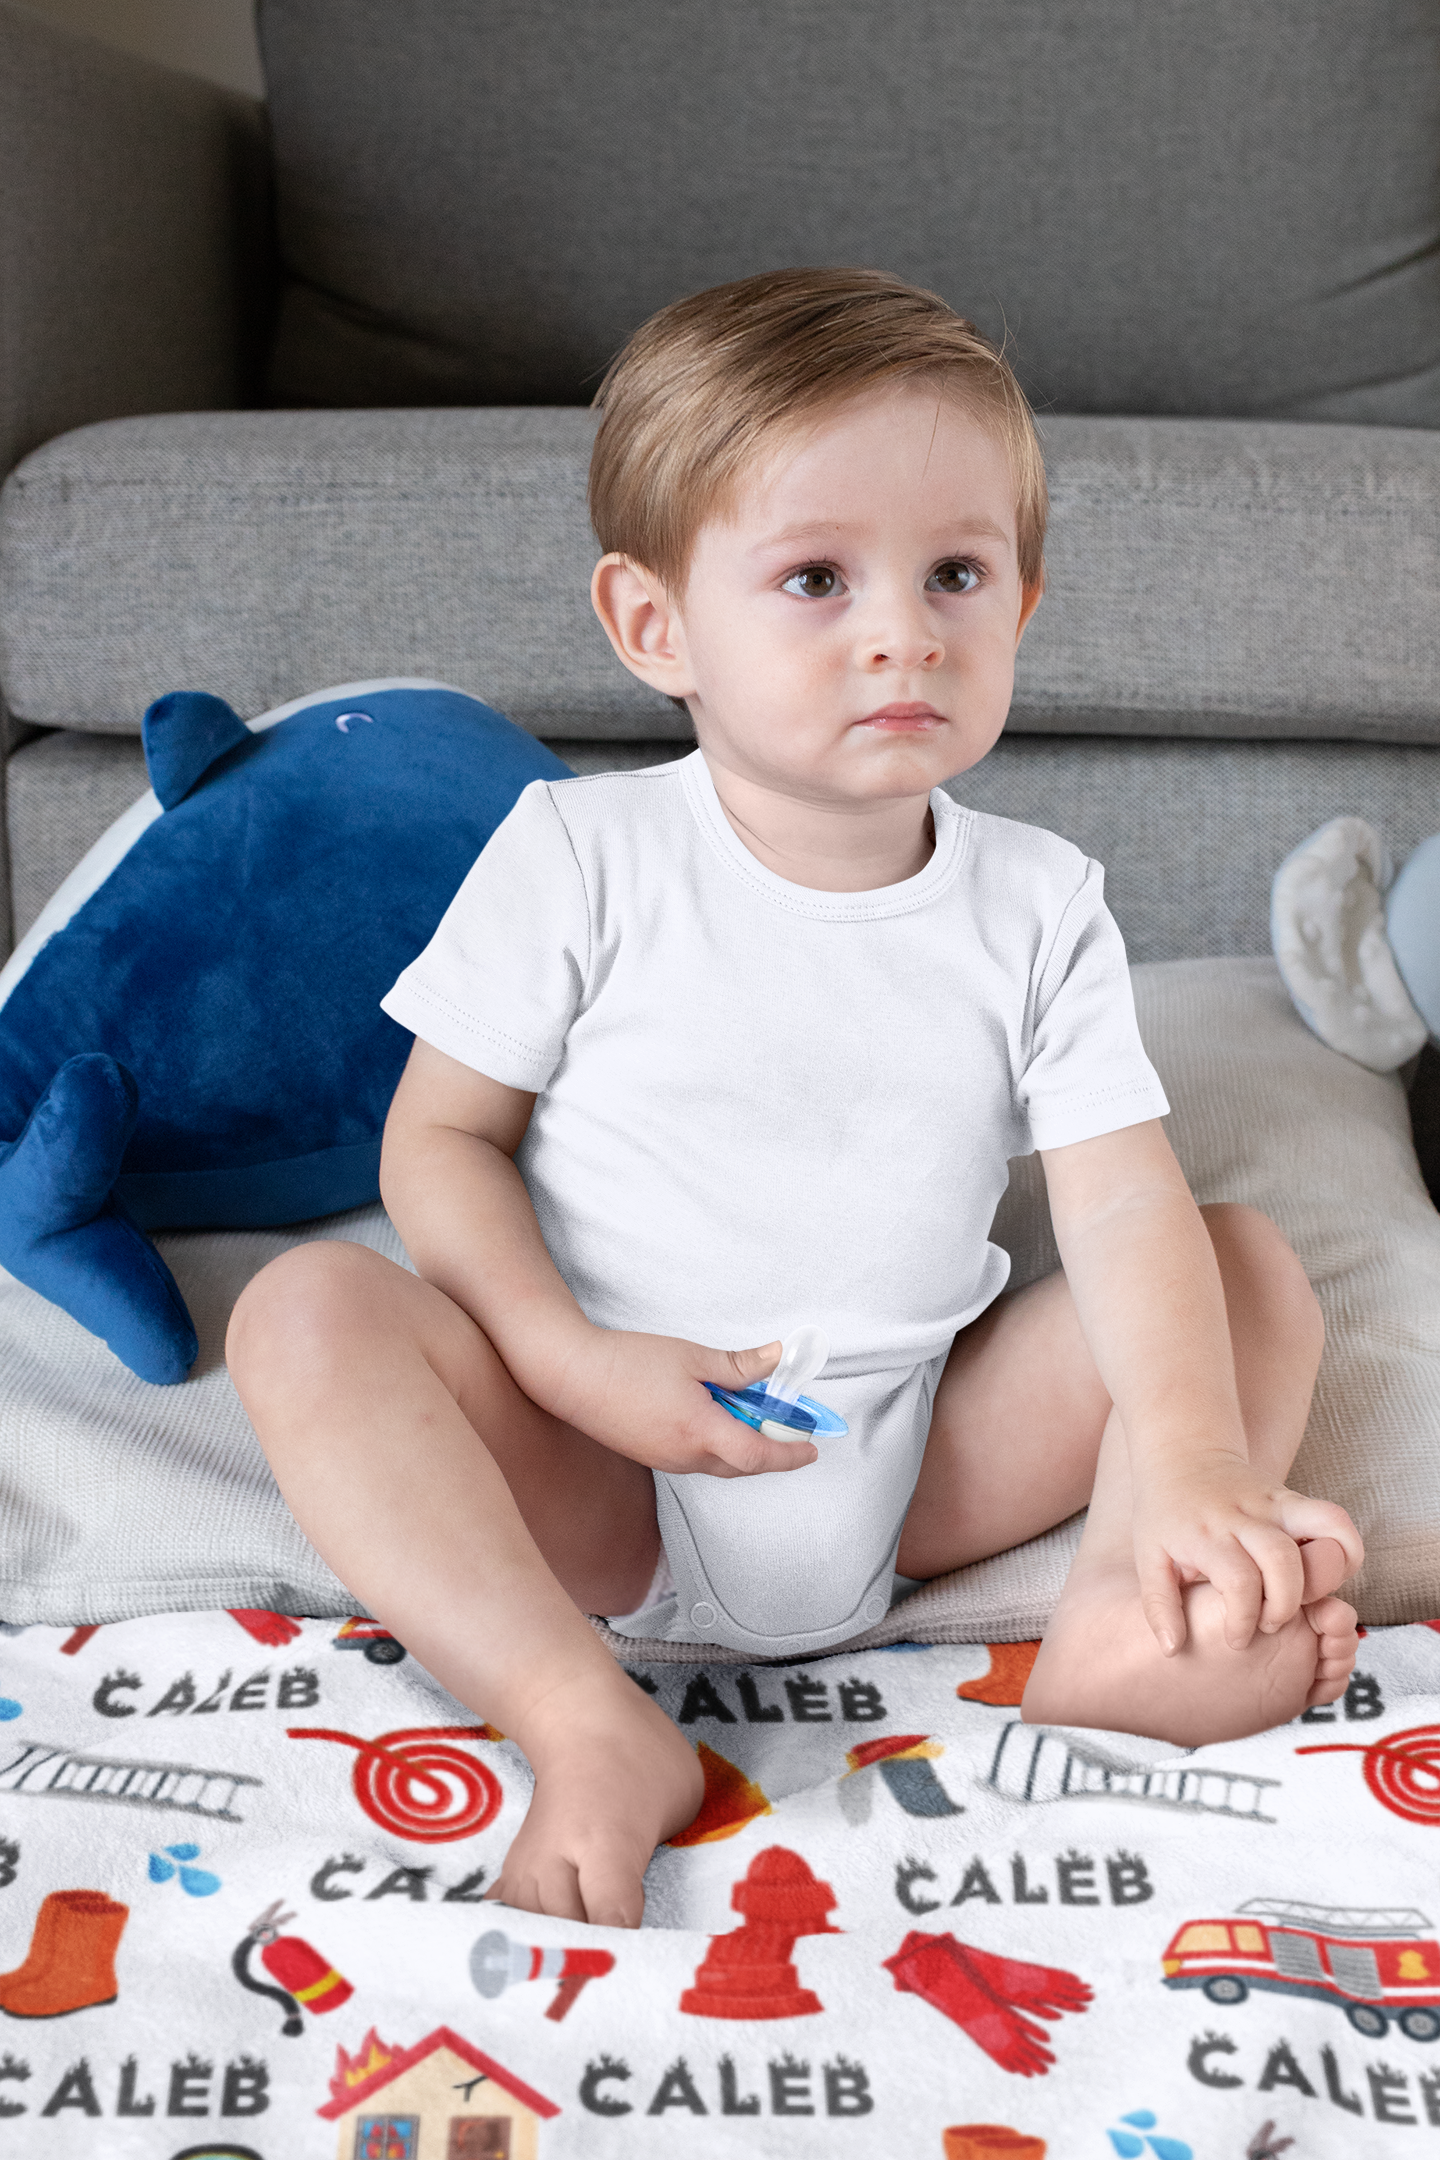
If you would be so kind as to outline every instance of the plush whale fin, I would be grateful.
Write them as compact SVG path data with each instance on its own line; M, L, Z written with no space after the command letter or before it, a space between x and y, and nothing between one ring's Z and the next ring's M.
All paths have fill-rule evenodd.
M252 739L249 728L223 699L204 692L173 692L154 701L145 713L142 725L142 741L151 786L165 810L175 807L214 763L239 744Z
M1430 1031L1405 986L1387 932L1384 896L1393 874L1388 850L1378 832L1363 818L1342 815L1319 829L1284 859L1272 886L1271 931L1276 961L1300 1015L1320 1040L1375 1072L1393 1071L1422 1048Z
M140 1379L171 1385L184 1379L198 1352L197 1338L181 1294L158 1251L116 1204L111 1193L138 1114L138 1090L130 1071L105 1054L91 1053L70 1058L58 1071L34 1108L20 1138L0 1152L0 1262L12 1275L63 1309L105 1343Z

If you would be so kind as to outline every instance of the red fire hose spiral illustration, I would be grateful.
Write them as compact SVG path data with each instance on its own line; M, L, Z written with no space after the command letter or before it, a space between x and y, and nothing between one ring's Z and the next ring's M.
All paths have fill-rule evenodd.
M448 1842L470 1837L487 1827L499 1812L503 1796L500 1783L486 1765L443 1743L454 1739L487 1739L496 1737L490 1727L454 1727L402 1729L367 1740L337 1729L287 1728L288 1737L329 1740L358 1750L352 1781L356 1798L370 1819L385 1831L414 1842Z
M1362 1752L1364 1777L1372 1793L1384 1806L1404 1819L1421 1825L1440 1826L1440 1725L1429 1725L1398 1732L1363 1748L1359 1743L1334 1743L1297 1749L1295 1753L1303 1755L1343 1752Z

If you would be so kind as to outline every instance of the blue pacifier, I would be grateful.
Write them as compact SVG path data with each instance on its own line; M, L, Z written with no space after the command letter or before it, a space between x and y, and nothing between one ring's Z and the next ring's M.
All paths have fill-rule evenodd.
M829 1357L828 1339L820 1328L806 1325L793 1333L783 1344L781 1360L768 1380L735 1390L704 1382L712 1397L732 1416L774 1439L841 1437L849 1431L846 1421L828 1407L804 1395L801 1390L821 1372Z

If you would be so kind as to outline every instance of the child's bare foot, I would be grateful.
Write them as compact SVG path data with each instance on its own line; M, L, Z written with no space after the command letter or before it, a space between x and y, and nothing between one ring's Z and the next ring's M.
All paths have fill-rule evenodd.
M657 1844L692 1821L703 1799L703 1776L696 1754L662 1712L616 1667L612 1685L591 1674L546 1696L519 1739L537 1778L530 1807L489 1896L514 1908L608 1926L639 1927L644 1909L643 1877Z
M1223 1601L1209 1583L1194 1584L1184 1592L1187 1642L1174 1657L1163 1657L1141 1609L1133 1571L1120 1567L1071 1578L1041 1648L1021 1706L1025 1722L1099 1727L1194 1746L1243 1737L1287 1722L1308 1705L1335 1700L1345 1690L1357 1651L1354 1609L1329 1594L1317 1594L1293 1619L1271 1634L1257 1633L1243 1651L1232 1650L1225 1641ZM1333 1583L1337 1545L1325 1539L1307 1560L1306 1592Z

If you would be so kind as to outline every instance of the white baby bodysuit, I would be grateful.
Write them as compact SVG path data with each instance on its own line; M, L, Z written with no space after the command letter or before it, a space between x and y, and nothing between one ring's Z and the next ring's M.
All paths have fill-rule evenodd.
M880 1397L935 1360L1005 1285L1009 1260L987 1237L1014 1156L1085 1139L1165 1114L1168 1104L1139 1040L1122 940L1105 906L1101 868L1054 834L968 810L934 790L935 852L913 879L853 895L797 887L759 864L729 826L700 752L665 767L529 785L481 854L427 946L382 1002L391 1017L452 1057L538 1099L517 1158L550 1253L585 1314L599 1326L676 1335L727 1349L769 1342L810 1319L826 1327L832 1348L824 1382L882 1375ZM666 1547L710 1633L749 1649L838 1641L874 1603L919 1466L914 1437L898 1450L876 1433L825 1449L825 1467L749 1480L657 1479ZM676 1508L701 1546L731 1522L754 1545L756 1508L775 1524L726 1591L675 1547ZM767 1584L796 1572L796 1539L824 1562L826 1618L791 1627ZM836 1534L813 1519L828 1488L843 1518L873 1521L850 1565L836 1568Z

